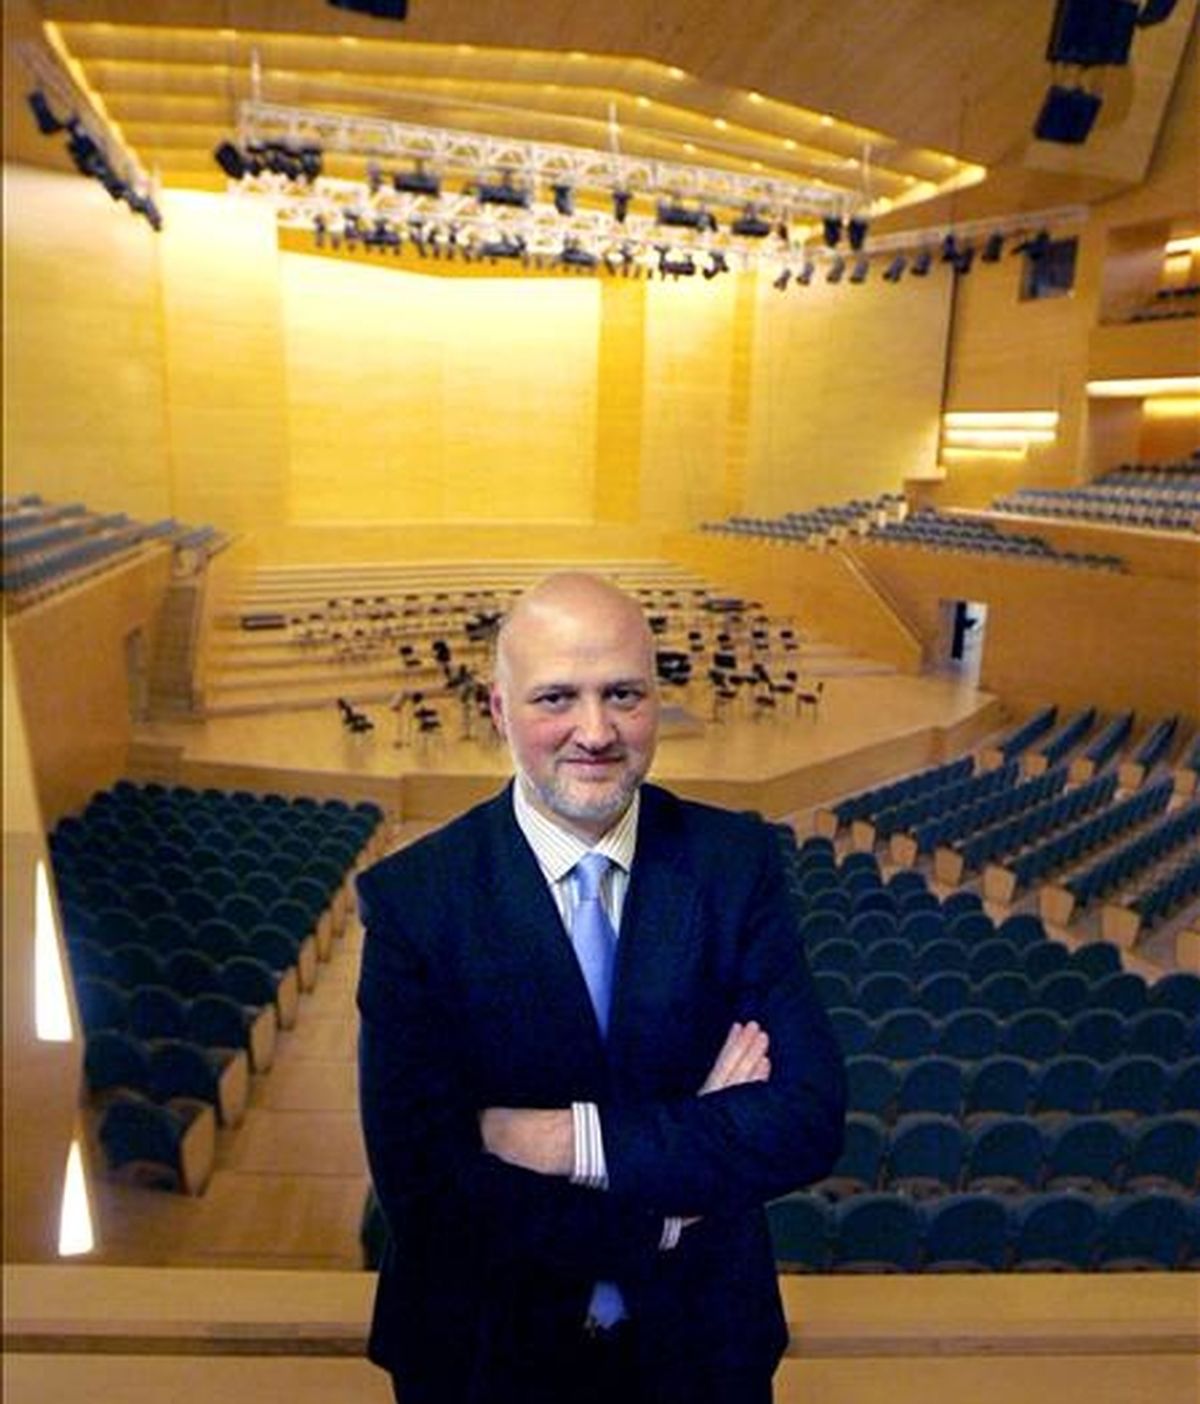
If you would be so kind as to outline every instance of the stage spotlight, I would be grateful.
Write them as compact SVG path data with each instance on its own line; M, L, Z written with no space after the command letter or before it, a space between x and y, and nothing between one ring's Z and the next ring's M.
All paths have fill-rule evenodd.
M791 279L792 274L791 269L785 267L773 281L772 285L774 289L782 292L786 289Z
M68 124L69 139L67 145L67 150L77 170L82 174L96 178L102 178L109 169L107 161L99 146L83 127L76 118Z
M508 172L503 172L500 182L478 181L474 187L476 197L481 204L496 204L515 207L526 208L530 205L530 193L527 188L514 185Z
M981 261L987 263L994 263L999 262L1003 251L1004 236L998 232L994 232L988 237L981 255Z
M325 244L328 228L326 221L322 215L318 214L313 217L313 229L315 245L318 248L323 248Z
M921 250L913 260L910 269L912 275L918 277L924 277L929 274L933 257L929 250Z
M1012 251L1015 254L1025 254L1032 260L1037 261L1046 255L1052 242L1048 230L1042 229L1035 235L1025 239L1015 245Z
M321 149L315 146L308 145L300 148L297 154L301 177L310 184L322 174L323 157Z
M864 245L869 228L868 221L861 217L853 217L848 222L846 228L850 248L854 251L861 251Z
M577 240L567 240L564 245L559 256L560 262L566 266L581 270L594 271L599 263L598 257L582 247Z
M441 194L440 181L436 174L425 169L419 162L415 169L408 171L398 171L393 173L393 186L397 193L424 195L436 198Z
M841 240L842 232L842 221L836 216L825 216L822 221L824 242L828 248L835 248Z
M629 207L633 197L631 192L623 189L613 190L612 196L614 220L618 223L624 223L628 215Z
M953 233L947 233L942 241L940 258L943 263L954 263L959 255L959 251L956 238Z
M973 263L975 252L974 247L968 244L960 250L954 264L955 272L962 275L969 273Z
M844 274L846 265L843 257L840 255L834 258L826 275L826 281L831 284L835 284L840 282Z
M808 260L796 275L795 280L798 286L803 286L807 287L811 284L815 271L815 266L811 260Z
M882 275L884 280L893 283L899 282L907 265L907 257L901 253L896 255L891 259Z
M705 280L710 280L722 273L729 272L729 267L723 252L712 249L709 253L709 264L701 271Z
M551 186L554 206L558 214L565 217L570 217L575 213L574 192L573 187L567 183L556 183Z
M67 122L59 119L53 112L45 94L38 88L28 94L27 100L41 134L46 135L53 135L67 128Z
M861 284L866 281L869 273L869 259L865 257L861 257L856 260L853 270L850 275L849 282L856 284Z
M740 237L751 238L766 238L772 231L771 223L760 216L752 204L747 204L741 214L730 224L730 232Z

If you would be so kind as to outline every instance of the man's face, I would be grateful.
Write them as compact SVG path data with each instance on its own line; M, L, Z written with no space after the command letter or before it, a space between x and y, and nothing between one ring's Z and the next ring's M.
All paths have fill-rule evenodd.
M635 605L617 595L584 592L576 598L548 602L515 616L505 628L491 701L492 715L536 808L592 841L603 835L626 809L653 759L659 711L650 639Z

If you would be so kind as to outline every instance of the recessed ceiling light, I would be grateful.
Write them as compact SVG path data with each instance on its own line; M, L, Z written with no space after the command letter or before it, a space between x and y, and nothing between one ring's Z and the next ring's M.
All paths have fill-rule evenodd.
M685 71L677 66L672 66L667 69L668 75L677 80L687 77Z
M823 114L820 119L820 125L824 127L832 126L834 120L829 114Z
M756 104L761 104L764 100L762 94L756 91L750 91L747 96L749 101Z
M684 141L681 148L686 152L690 153L694 153L696 149L695 145L689 141Z
M651 100L647 97L643 95L639 95L636 99L636 103L639 107L648 108L651 104Z
M728 127L728 123L724 118L718 117L713 119L714 126L719 130L726 130Z
M797 148L797 144L795 140L787 137L783 142L784 148L788 150L794 150Z

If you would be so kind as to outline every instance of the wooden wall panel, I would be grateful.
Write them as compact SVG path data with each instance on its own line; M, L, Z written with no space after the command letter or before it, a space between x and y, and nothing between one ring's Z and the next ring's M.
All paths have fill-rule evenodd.
M691 525L724 514L731 402L730 366L734 355L736 279L729 275L704 283L697 279L653 283L647 288L640 508L642 524L668 529Z
M97 510L121 510L148 520L168 515L174 508L164 467L166 448L161 320L158 283L158 239L147 223L111 202L99 184L79 177L7 164L4 169L5 275L4 321L5 493L36 492L53 501L82 500Z
M154 633L169 575L170 553L157 548L141 560L113 570L10 617L8 629L42 815L47 827L84 805L93 792L121 777L132 733L130 683L126 668L126 639L140 629L146 662L153 657Z
M161 246L170 471L175 514L191 522L213 522L227 531L283 520L286 502L287 438L278 262L274 219L269 207L212 195L168 191L163 203L164 225Z
M819 277L809 286L775 290L768 275L760 275L744 511L765 516L899 489L905 476L932 468L936 455L949 303L949 279L940 276L883 285L877 266L871 279L862 285L828 284Z

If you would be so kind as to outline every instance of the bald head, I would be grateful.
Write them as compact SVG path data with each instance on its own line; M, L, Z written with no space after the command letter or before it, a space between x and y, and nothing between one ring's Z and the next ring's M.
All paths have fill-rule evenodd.
M503 622L497 640L495 673L491 694L491 711L498 730L508 743L525 793L536 808L593 842L624 813L648 769L654 753L658 715L653 639L640 605L605 578L573 570L550 576L523 594Z
M538 644L541 639L566 632L592 632L597 639L619 634L644 651L647 670L653 674L653 639L640 604L606 578L583 571L563 571L544 578L522 594L501 623L496 642L496 674L499 681L508 671L513 653Z

